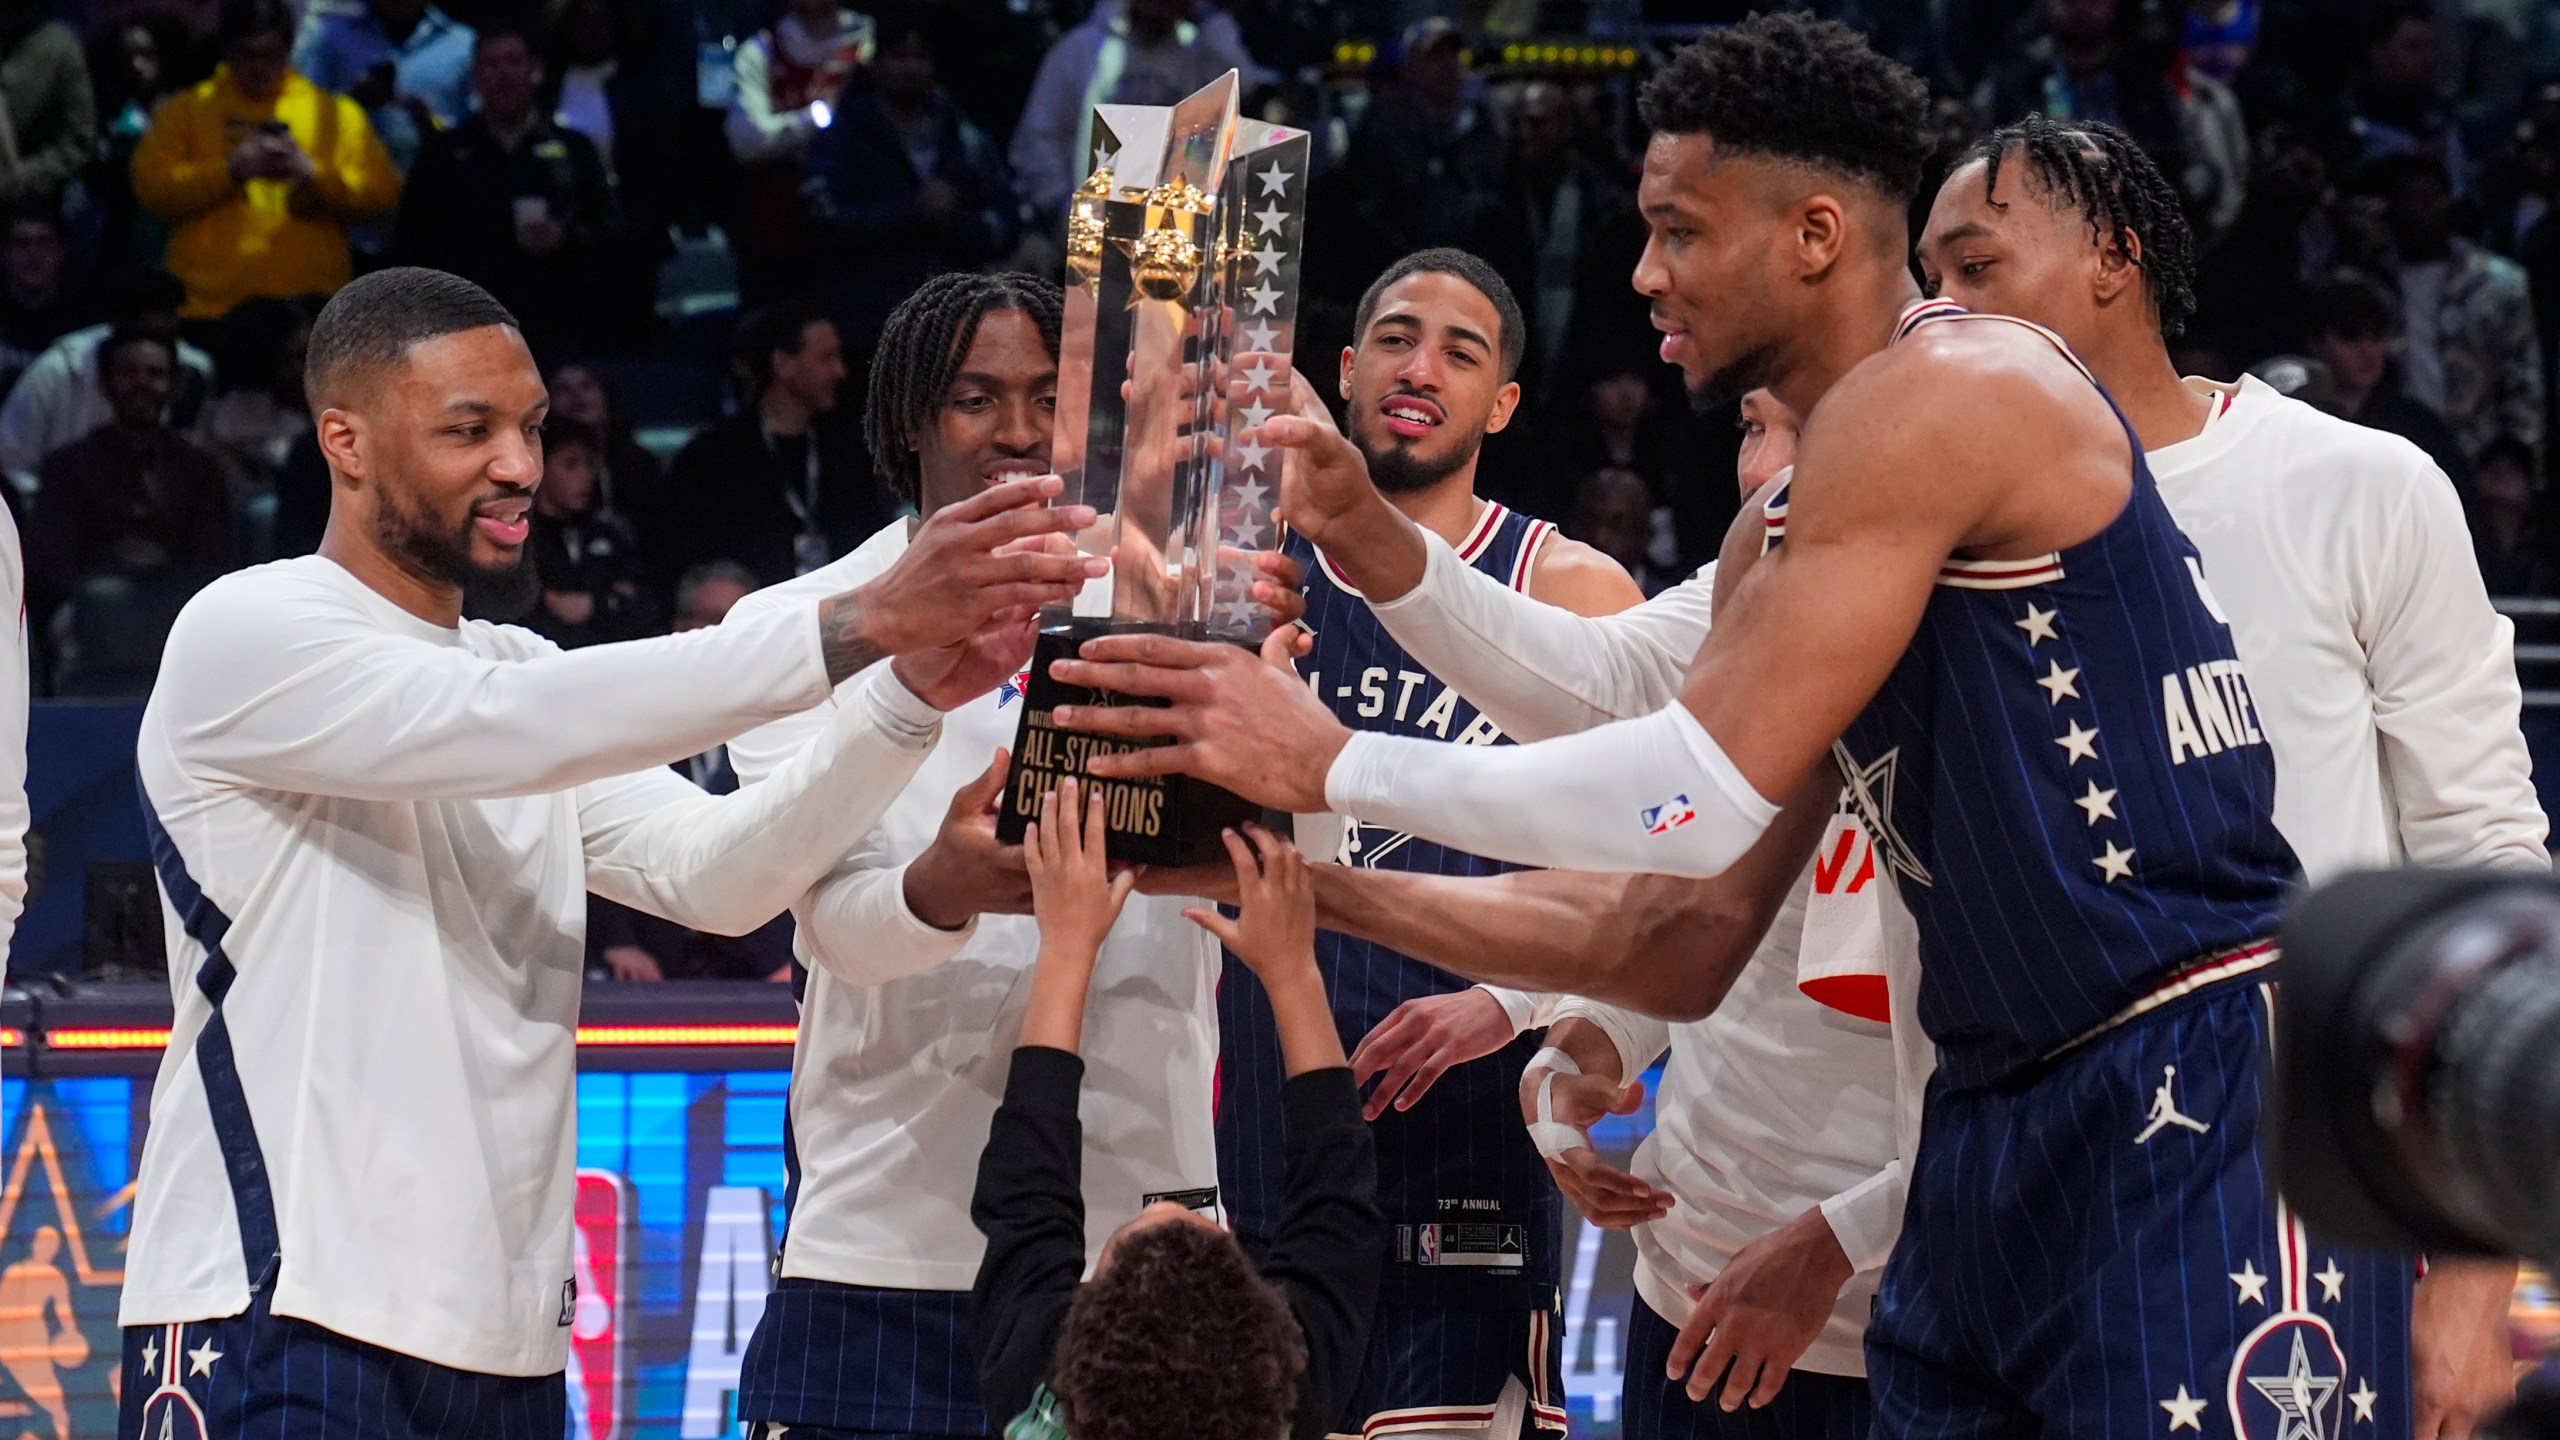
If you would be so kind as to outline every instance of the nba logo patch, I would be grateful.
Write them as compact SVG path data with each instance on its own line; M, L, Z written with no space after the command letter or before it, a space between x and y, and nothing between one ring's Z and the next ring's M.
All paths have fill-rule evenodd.
M573 1219L573 1278L564 1285L562 1322L571 1332L565 1380L572 1423L570 1433L582 1440L619 1440L629 1426L626 1336L628 1330L627 1271L633 1210L629 1186L622 1175L609 1171L583 1168L577 1172Z
M1648 835L1660 836L1682 827L1696 819L1696 813L1687 795L1683 793L1675 795L1661 805L1644 809L1640 817Z
M1012 678L1001 685L998 692L998 701L999 709L1024 696L1027 692L1030 670L1027 666Z
M1440 1227L1436 1225L1417 1226L1415 1263L1425 1265L1437 1265L1440 1260Z
M2333 1440L2345 1434L2345 1411L2350 1398L2345 1359L2328 1322L2317 1314L2291 1310L2270 1316L2237 1347L2226 1391L2235 1434L2242 1440ZM2370 1388L2359 1387L2363 1408L2371 1405Z

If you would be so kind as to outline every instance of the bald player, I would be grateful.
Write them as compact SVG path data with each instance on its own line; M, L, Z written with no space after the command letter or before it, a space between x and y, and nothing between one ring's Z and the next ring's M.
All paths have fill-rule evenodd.
M341 289L313 328L307 384L333 499L321 552L224 576L191 600L175 624L137 747L145 816L168 917L176 1022L154 1089L123 1296L123 1434L546 1437L563 1434L572 1281L573 1090L584 905L589 890L687 926L740 934L797 900L877 818L936 742L941 711L1015 671L1029 651L1029 606L1075 594L1087 564L1005 547L1092 521L1090 510L1039 508L1056 481L1015 480L931 519L899 565L863 586L795 608L673 637L562 653L526 630L463 617L465 608L521 610L536 584L524 544L548 397L511 316L475 284L434 271L393 268ZM754 725L819 703L856 671L821 744L746 793L708 796L664 767Z
M1907 209L1921 160L1924 89L1843 28L1777 14L1708 35L1650 82L1643 202L1652 236L1636 279L1693 391L1713 397L1760 382L1808 418L1798 466L1727 543L1715 625L1671 708L1551 741L1478 751L1345 734L1265 667L1159 636L1095 641L1061 678L1172 704L1061 713L1061 724L1174 741L1097 765L1114 778L1179 768L1295 811L1330 804L1517 861L1712 876L1747 858L1790 808L1822 807L1843 778L1916 923L1923 970L1919 1014L1939 1053L1903 1234L1882 1286L1868 1354L1881 1434L1993 1435L2185 1427L2222 1435L2391 1412L2407 1400L2407 1274L2370 1259L2314 1250L2272 1192L2257 1146L2276 920L2296 863L2272 819L2274 768L2229 627L2124 418L2061 342L2033 326L1919 302L1906 267ZM1333 512L1355 505L1356 453L1312 423L1290 420L1273 437L1301 450L1287 517L1338 556ZM1733 977L1725 963L1613 976L1606 992L1675 1014L1712 1005ZM1388 605L1413 589L1434 553L1393 529L1344 570ZM2253 1257L2291 1256L2279 1278Z

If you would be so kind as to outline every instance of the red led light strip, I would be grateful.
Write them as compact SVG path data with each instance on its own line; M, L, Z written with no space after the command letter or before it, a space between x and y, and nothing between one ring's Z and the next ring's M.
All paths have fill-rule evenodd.
M752 1045L791 1045L796 1042L797 1026L792 1024L762 1024L754 1025L657 1025L579 1026L575 1035L580 1046L631 1048L712 1047ZM125 1028L93 1027L53 1029L44 1034L46 1048L70 1050L125 1050L166 1048L172 1032L165 1028ZM0 1029L0 1048L25 1046L26 1034L18 1029Z

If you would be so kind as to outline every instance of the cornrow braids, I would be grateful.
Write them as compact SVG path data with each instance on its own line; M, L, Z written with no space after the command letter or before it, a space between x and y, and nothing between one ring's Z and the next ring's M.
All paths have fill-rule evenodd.
M1032 318L1053 358L1059 350L1064 296L1056 284L1019 272L990 273L956 272L931 277L890 313L874 353L863 421L863 436L879 477L910 505L920 503L920 464L911 442L931 422L987 314L1018 310Z
M2196 310L2194 241L2178 191L2147 153L2122 129L2100 122L2063 122L2036 115L1995 130L1974 143L1956 165L1986 162L1985 199L1996 204L2001 162L2013 155L2021 158L2058 205L2079 209L2099 243L2116 248L2142 270L2163 338L2177 339Z

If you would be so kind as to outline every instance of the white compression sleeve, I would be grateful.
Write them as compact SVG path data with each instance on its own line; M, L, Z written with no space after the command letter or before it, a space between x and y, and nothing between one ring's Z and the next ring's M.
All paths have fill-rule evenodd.
M1357 732L1333 762L1325 783L1328 806L1340 813L1492 858L1533 866L1707 878L1720 873L1752 848L1780 811L1757 793L1686 707L1675 704L1654 714L1550 740L1511 746L1464 746L1370 732Z
M1429 558L1421 584L1392 602L1372 602L1372 612L1409 653L1518 740L1541 739L1651 712L1675 700L1690 662L1705 640L1711 619L1714 566L1625 612L1591 618L1542 602L1463 562L1446 542L1426 532Z

